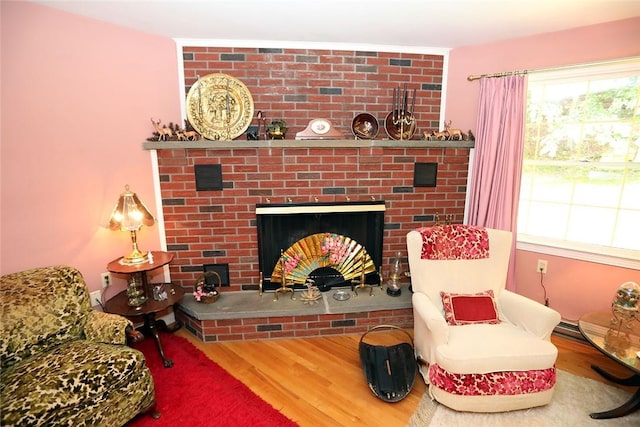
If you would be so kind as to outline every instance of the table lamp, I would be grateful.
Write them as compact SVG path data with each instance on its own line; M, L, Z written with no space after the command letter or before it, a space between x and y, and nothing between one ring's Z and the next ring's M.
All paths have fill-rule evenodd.
M133 249L129 254L124 256L120 262L125 265L134 265L146 262L148 261L148 253L140 251L137 244L137 232L143 225L150 226L156 221L144 204L140 200L134 192L130 191L129 186L126 184L124 192L120 194L118 201L110 217L109 224L110 230L130 231Z

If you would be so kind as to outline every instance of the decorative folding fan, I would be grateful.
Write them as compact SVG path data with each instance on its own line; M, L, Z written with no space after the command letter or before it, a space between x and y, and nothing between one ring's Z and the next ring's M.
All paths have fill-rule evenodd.
M370 256L362 245L348 237L332 233L318 233L306 237L296 242L283 253L275 267L271 277L272 282L282 283L282 275L284 270L286 284L304 284L311 273L319 269L331 268L341 275L347 281L360 277L364 265L365 275L376 271L374 263Z

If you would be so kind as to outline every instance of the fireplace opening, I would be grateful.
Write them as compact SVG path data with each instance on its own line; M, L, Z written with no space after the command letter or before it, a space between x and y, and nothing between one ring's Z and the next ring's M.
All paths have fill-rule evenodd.
M385 204L384 201L292 204L258 204L256 208L260 272L263 290L274 290L281 287L283 274L287 285L302 290L309 279L321 290L326 291L336 287L351 286L354 280L362 281L363 277L366 284L380 285L380 277L379 273L382 260L384 218Z

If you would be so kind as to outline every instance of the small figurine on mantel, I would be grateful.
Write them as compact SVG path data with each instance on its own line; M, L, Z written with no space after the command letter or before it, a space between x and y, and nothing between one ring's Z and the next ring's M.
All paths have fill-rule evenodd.
M161 125L161 120L155 121L151 117L151 121L156 131L155 135L157 141L164 141L169 140L174 136L173 122L168 125Z
M447 122L445 122L445 129L448 135L448 140L462 140L463 138L463 134L461 130L459 129L455 129L451 127L452 121L450 120Z
M442 141L446 140L453 141L451 140L462 141L473 141L475 138L471 130L469 130L467 134L463 133L460 129L456 129L451 127L452 121L450 120L447 122L445 122L445 129L438 131L423 131L423 135L422 139L430 141L433 140L438 140Z
M192 141L200 140L201 136L191 125L186 119L184 122L184 128L182 128L177 124L171 122L167 125L162 124L161 119L155 121L152 117L151 120L155 130L150 138L146 139L149 141L183 141L187 140Z
M178 128L176 132L177 140L180 141L184 140L195 141L201 139L201 135L191 127L187 120L185 120L185 128L183 129Z
M286 134L287 128L288 130L285 120L281 119L275 119L270 124L265 126L265 130L270 139L284 139Z

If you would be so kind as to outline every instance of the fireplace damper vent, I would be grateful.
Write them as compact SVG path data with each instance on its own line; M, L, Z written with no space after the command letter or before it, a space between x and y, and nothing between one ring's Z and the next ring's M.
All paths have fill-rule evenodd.
M290 260L285 277L288 284L293 283L296 288L303 288L306 278L312 278L321 289L349 285L352 278L359 277L364 262L367 284L380 284L378 272L381 264L385 205L384 201L360 202L292 204L260 204L256 206L260 271L263 290L273 290L280 287L282 275L281 257L285 256L285 261Z

